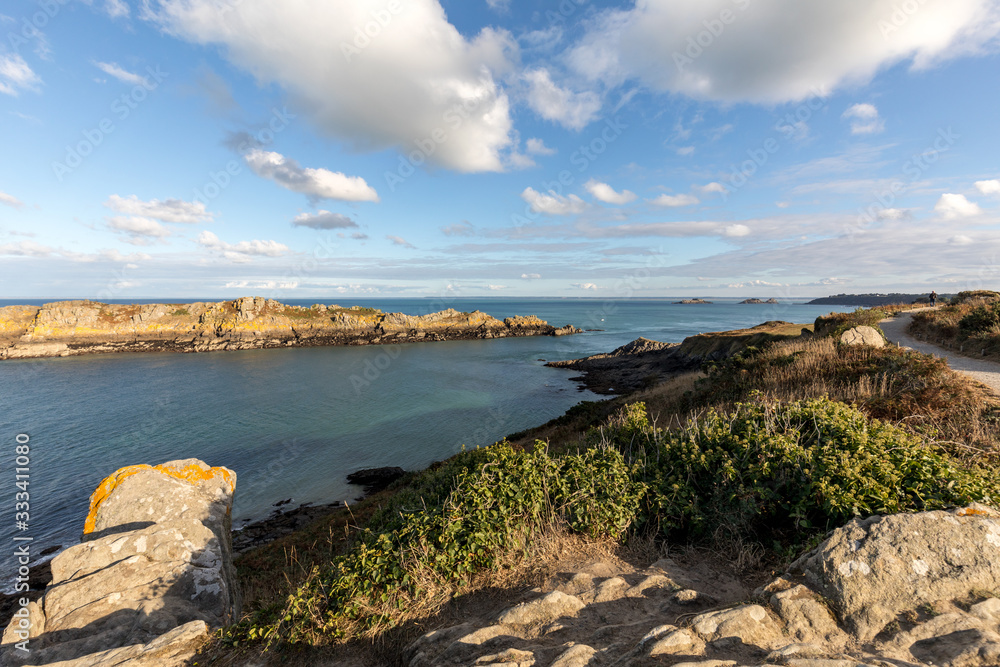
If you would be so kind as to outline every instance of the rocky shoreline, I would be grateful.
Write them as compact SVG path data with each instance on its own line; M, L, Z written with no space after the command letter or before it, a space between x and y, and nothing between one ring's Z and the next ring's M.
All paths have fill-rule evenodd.
M398 344L416 342L481 339L545 335L556 336L580 333L572 324L557 328L534 316L517 316L499 320L479 311L464 313L451 309L420 316L356 307L346 308L318 304L310 307L291 306L259 297L245 297L231 301L182 304L117 305L88 301L61 301L38 306L9 306L0 308L0 359L59 357L87 354L141 352L198 352L295 347Z

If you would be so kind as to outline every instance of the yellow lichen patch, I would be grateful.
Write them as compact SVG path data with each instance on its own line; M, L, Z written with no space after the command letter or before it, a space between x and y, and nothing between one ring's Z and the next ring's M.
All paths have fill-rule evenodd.
M230 493L234 492L235 482L233 473L228 469L221 467L215 467L209 468L193 464L182 467L177 467L162 465L152 466L145 464L138 464L120 469L103 480L91 495L89 511L85 522L84 535L89 534L95 530L99 506L114 490L123 481L129 477L145 470L153 470L187 482L193 485L203 481L211 480L220 476L225 480Z
M955 512L957 516L996 516L997 513L987 508L982 508L974 506L969 506L958 510Z

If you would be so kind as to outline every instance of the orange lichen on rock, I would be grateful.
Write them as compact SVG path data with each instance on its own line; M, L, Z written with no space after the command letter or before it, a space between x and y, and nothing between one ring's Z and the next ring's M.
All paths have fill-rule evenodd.
M139 464L122 468L102 480L91 496L89 511L85 522L84 535L95 531L96 525L98 508L103 501L108 498L121 482L133 475L146 470L156 471L184 481L194 485L200 482L211 480L221 475L228 487L231 494L236 486L231 471L223 467L214 467L210 468L194 465L179 467L163 465L151 466L147 464Z

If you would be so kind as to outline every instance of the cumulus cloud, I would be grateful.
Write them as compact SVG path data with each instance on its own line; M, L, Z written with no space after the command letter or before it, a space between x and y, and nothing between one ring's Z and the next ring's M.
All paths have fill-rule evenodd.
M747 225L741 224L727 225L723 230L723 235L729 237L741 237L749 235L751 233L751 229Z
M979 206L973 202L971 202L963 195L950 193L946 193L941 195L934 209L939 215L946 219L955 219L975 216L982 212Z
M145 77L128 71L122 68L115 63L94 62L94 65L110 76L115 78L124 83L131 85L140 85L149 88L149 82Z
M874 105L866 103L859 103L850 107L842 114L842 118L850 119L851 134L869 134L881 132L884 128L884 124L877 109Z
M576 72L611 86L636 78L656 89L708 100L776 103L802 99L817 94L824 97L841 86L867 82L879 71L906 61L918 70L952 57L977 53L992 47L1000 27L998 3L979 0L926 0L898 26L892 21L899 4L896 0L840 0L833 2L752 3L745 0L645 0L628 9L609 9L596 17L588 31L567 56ZM716 26L714 35L705 22Z
M969 245L974 242L972 238L966 235L956 235L948 238L948 243L955 245Z
M2 204L16 208L21 208L25 204L15 197L4 192L0 191L0 204Z
M141 200L135 195L123 197L113 193L103 205L120 213L158 220L163 222L192 224L210 221L213 216L207 212L204 202L188 202L183 200L172 198L164 200L152 199L148 201Z
M726 187L722 184L718 182L711 182L702 186L698 186L697 189L704 194L715 193L726 193L727 191Z
M576 195L562 196L550 190L547 195L536 191L528 186L521 194L522 199L528 203L533 211L553 215L566 215L582 213L586 208L586 203Z
M526 151L530 154L534 155L549 156L556 154L556 150L545 145L543 140L538 138L529 138L526 143Z
M583 212L587 207L587 203L575 195L565 197L550 190L547 195L537 191L533 188L527 187L521 194L521 199L531 204L531 209L537 213L546 213L550 215L570 215Z
M20 90L36 90L41 83L40 79L21 56L17 54L0 54L0 93L18 97Z
M372 17L390 12L384 0L353 0L349 2L273 2L269 0L247 0L229 4L219 12L217 0L147 0L145 16L173 35L195 43L220 45L229 61L255 76L261 84L277 84L287 91L320 130L358 150L375 151L395 146L406 155L414 150L416 142L429 142L435 149L426 157L430 163L463 172L498 171L504 168L505 153L512 145L509 99L493 77L508 74L516 57L517 43L508 32L485 27L476 37L466 38L450 23L439 0L408 0L382 25Z
M286 189L304 194L313 201L325 199L378 202L379 198L375 190L360 177L349 177L342 173L320 168L303 168L297 162L278 153L253 149L244 158L251 170L260 177L269 179Z
M357 223L345 215L324 210L319 210L316 214L304 213L296 216L292 222L292 226L306 227L317 229L331 229L354 228L358 227Z
M541 275L537 273L526 273L521 275L521 279L530 280L540 279Z
M401 237L393 235L386 235L386 239L390 240L393 244L399 246L411 249L415 249L415 246Z
M33 241L21 241L16 243L0 244L0 255L13 256L40 257L44 257L48 256L54 252L53 248L39 244Z
M995 179L991 180L975 181L975 186L979 191L980 193L989 195L992 194L1000 194L1000 179Z
M466 237L475 235L475 230L472 224L467 221L462 221L462 222L440 228L441 230L446 236L461 236Z
M109 228L124 235L124 241L134 245L148 245L153 242L170 236L171 232L159 222L149 218L133 216L115 216L107 218Z
M122 0L105 0L104 9L108 16L113 19L123 17L128 17L130 14L130 9L127 3Z
M510 4L511 0L486 0L487 4L489 8L499 13L508 13L510 8Z
M593 283L573 283L572 286L580 289L587 290L597 290L598 286Z
M877 217L882 220L900 220L909 216L909 212L905 209L893 208L887 208L878 210Z
M688 194L671 195L663 194L649 201L656 206L669 207L680 207L694 205L699 203L698 197Z
M489 284L485 286L487 287L486 288L491 291L498 291L502 290L507 289L507 286L503 285Z
M235 262L249 262L253 256L278 257L288 254L291 250L285 245L272 240L259 240L243 241L233 244L222 241L217 235L206 230L200 233L196 240L198 244L206 248L219 252L222 256Z
M528 85L527 100L529 107L543 118L556 122L569 129L580 130L595 118L600 110L602 102L599 95L591 91L575 93L554 83L548 70L543 68L526 71L522 76Z
M628 190L624 190L620 193L615 191L610 185L597 181L591 178L584 186L587 191L595 198L605 203L616 204L626 204L636 199L638 195Z

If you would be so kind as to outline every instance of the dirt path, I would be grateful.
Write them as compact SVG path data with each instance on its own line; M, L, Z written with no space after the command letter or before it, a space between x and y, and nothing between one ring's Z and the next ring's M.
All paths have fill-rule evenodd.
M1000 363L984 360L979 360L957 354L933 344L918 341L906 333L910 318L910 313L900 313L898 316L884 320L879 324L890 342L922 352L945 358L952 369L967 375L989 387L996 393L1000 395Z

